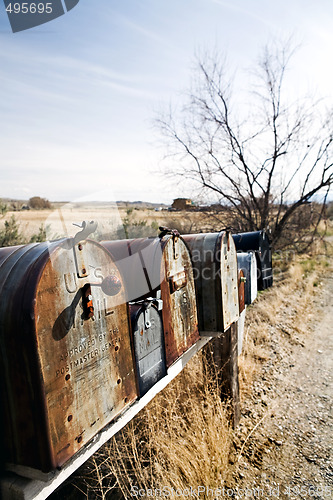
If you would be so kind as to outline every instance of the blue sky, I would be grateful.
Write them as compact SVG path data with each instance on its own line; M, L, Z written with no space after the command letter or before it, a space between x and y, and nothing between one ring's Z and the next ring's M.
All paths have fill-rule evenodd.
M77 6L65 15L40 27L12 34L2 1L0 7L0 197L28 198L37 195L60 201L73 201L84 196L103 197L99 192L108 189L110 198L168 203L177 196L194 194L184 185L179 185L161 174L163 150L158 145L158 135L152 124L159 109L167 108L170 102L181 104L183 89L189 87L195 52L217 49L225 53L232 67L249 68L263 45L273 37L284 38L293 35L302 45L294 58L290 92L312 88L321 96L331 96L333 73L331 59L333 43L333 3L328 0L281 0L275 2L264 0L128 0L81 0Z

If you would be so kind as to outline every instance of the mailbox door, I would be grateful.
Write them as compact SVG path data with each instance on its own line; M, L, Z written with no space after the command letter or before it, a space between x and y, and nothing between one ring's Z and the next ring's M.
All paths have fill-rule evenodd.
M220 265L216 258L216 254L217 240L220 234L216 233L214 234L201 234L185 235L183 238L190 251L194 275L195 282L199 329L200 335L204 332L222 332L224 329L223 325L222 306L222 295L220 273Z
M107 296L100 286L89 286L108 276L113 276L122 281L118 270L107 251L98 244L90 241L78 244L80 256L74 251L59 247L55 249L42 272L36 290L35 315L37 344L45 402L52 460L55 466L60 466L66 461L137 397L134 363L130 340L128 310L124 296L124 286L116 296ZM91 317L87 313L87 302L91 299L93 309Z
M246 278L245 287L245 304L248 304L247 305L251 303L251 254L246 252L237 252L237 260L238 270L242 270L244 274L245 280Z
M163 252L163 260L165 271L163 280L161 284L161 297L163 301L163 320L165 339L167 368L194 344L199 340L197 312L194 280L190 254L184 242L180 237L170 236L165 236L161 241Z
M248 252L237 252L237 257L238 269L242 269L243 272L246 279L245 286L245 304L248 305L254 301L257 296L257 263L254 251L250 251Z
M145 298L154 296L161 283L163 277L161 273L163 267L162 262L162 252L161 243L159 238L139 238L141 239L129 240L103 241L102 245L110 252L114 259L116 264L122 275L125 283L125 292L127 302L134 301Z
M142 396L167 373L166 369L164 340L163 331L162 320L159 312L154 305L150 305L149 310L143 305L130 304L134 349L140 396Z
M236 249L231 234L227 232L220 233L221 245L221 255L220 260L221 272L222 294L223 328L225 332L231 325L231 324L238 320L239 314L239 303L237 277L237 264Z

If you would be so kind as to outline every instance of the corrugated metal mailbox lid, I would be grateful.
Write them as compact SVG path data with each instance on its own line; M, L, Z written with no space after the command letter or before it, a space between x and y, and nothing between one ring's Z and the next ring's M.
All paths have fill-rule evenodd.
M144 301L140 304L130 304L134 349L138 377L140 397L142 396L159 380L166 375L165 349L163 332L162 319L160 313L155 305L150 301Z
M166 363L168 367L193 345L199 340L194 280L190 254L182 238L175 235L166 235L161 238L151 238L102 242L105 247L110 251L123 275L127 290L127 300L136 300L155 296L160 289L163 302L162 318L163 323L166 353Z
M118 414L137 397L134 362L130 339L128 307L125 300L122 278L109 253L99 244L89 240L76 243L71 239L49 244L31 245L19 248L2 261L0 268L0 324L2 396L4 400L6 429L5 433L6 461L15 465L26 466L46 472L62 465Z
M272 286L273 282L272 259L270 244L268 236L264 230L260 231L236 234L233 235L233 237L237 251L242 251L244 252L251 251L255 252L258 270L258 290L262 290Z
M239 317L238 278L236 251L234 243L230 233L226 231L218 233L187 235L183 237L190 250L194 272L198 305L199 329L201 335L213 335L217 333L226 331Z
M238 269L242 269L243 272L246 279L245 286L245 304L248 305L252 303L256 299L257 295L257 264L254 252L237 252L237 257Z

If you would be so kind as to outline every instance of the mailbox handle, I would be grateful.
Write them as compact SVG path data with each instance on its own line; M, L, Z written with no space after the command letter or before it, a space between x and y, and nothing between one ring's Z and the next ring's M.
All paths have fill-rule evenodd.
M113 296L117 295L120 291L122 287L122 285L121 281L118 277L114 275L110 275L103 279L102 282L94 283L90 283L90 287L91 286L101 287L102 291L107 295L109 296Z
M150 314L150 312L151 302L147 303L147 301L144 305L144 314L145 324L145 328L148 329L151 327Z
M161 311L163 307L163 301L161 298L161 293L159 290L156 295L156 298L150 297L146 299L134 302L129 302L130 305L141 305L144 309L145 328L148 329L151 327L150 314L150 309L152 304L156 305L158 311Z

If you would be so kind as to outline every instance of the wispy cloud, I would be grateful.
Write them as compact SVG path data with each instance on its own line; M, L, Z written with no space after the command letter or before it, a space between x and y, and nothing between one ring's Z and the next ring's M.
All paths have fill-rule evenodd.
M257 14L254 10L247 9L242 5L237 5L236 1L231 2L227 2L222 0L211 0L212 2L213 3L219 5L224 8L234 12L242 14L242 16L249 18L252 18L267 26L268 27L272 28L276 28L275 24L274 24L267 19Z
M140 24L136 23L128 18L122 15L118 14L117 16L120 22L126 27L138 33L146 38L159 44L167 48L171 49L175 49L175 46L169 43L168 38L162 37L155 32L144 27Z
M69 93L71 86L76 88L76 95L84 93L87 85L103 86L125 95L144 98L150 100L152 95L147 88L150 84L147 75L122 73L111 70L106 65L97 64L86 59L75 58L66 56L62 57L43 54L36 55L32 48L27 49L19 45L7 51L4 47L0 48L0 59L1 63L0 82L9 84L12 90L22 94L37 95L41 98L66 100L75 98L72 92ZM63 84L67 84L67 91L64 92ZM59 87L59 92L49 89Z

